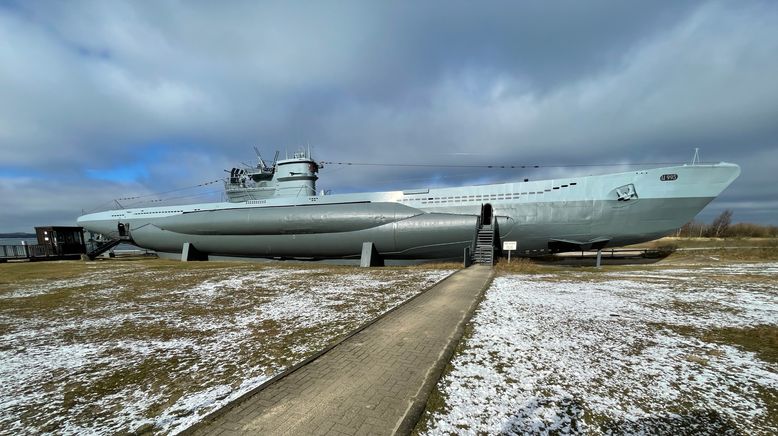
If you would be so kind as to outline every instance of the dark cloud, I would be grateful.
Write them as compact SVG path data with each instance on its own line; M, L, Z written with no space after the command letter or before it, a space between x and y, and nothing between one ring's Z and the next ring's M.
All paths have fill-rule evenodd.
M778 106L778 27L778 6L771 2L665 2L646 4L617 1L567 2L509 2L339 3L232 2L228 5L205 2L97 2L21 3L0 7L0 193L13 210L0 212L0 230L26 230L32 222L72 222L79 211L118 197L162 191L222 177L222 169L254 157L250 146L258 144L269 158L275 149L312 144L319 159L383 162L498 163L610 163L687 161L698 146L707 160L735 161L743 167L743 176L702 214L704 218L724 207L736 207L736 219L776 223L778 208L770 162L775 162ZM481 182L599 170L575 168L509 172L445 169L326 167L321 187L350 191Z

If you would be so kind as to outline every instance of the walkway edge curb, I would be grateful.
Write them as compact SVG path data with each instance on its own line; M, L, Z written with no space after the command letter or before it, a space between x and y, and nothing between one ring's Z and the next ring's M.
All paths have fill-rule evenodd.
M192 435L196 431L233 409L249 398L273 384L285 378L316 360L342 343L376 323L390 314L415 300L437 286L448 280L458 272L464 269L458 269L442 279L419 292L401 303L378 316L366 322L307 358L290 367L254 388L227 403L223 406L205 415L199 420L190 426L175 434L185 436Z
M440 379L445 368L452 358L455 351L462 339L466 325L470 322L474 313L480 305L484 298L486 291L490 288L495 275L493 268L488 279L479 292L478 296L472 304L463 318L458 324L451 338L452 339L442 352L438 360L428 373L424 383L413 400L404 417L394 432L395 435L401 434L408 435L412 433L426 408L427 403L432 392Z

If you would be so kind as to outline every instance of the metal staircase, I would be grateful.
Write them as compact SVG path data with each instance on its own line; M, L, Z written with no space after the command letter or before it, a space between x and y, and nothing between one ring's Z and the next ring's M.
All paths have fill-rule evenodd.
M114 239L103 242L98 243L86 254L89 259L94 260L98 256L111 249L119 245L120 243L125 242L123 239Z
M494 265L494 246L495 230L493 225L480 225L477 232L475 247L473 254L473 262L476 263L490 266Z
M87 251L86 256L91 260L93 260L100 255L114 248L122 243L128 243L132 244L132 238L128 234L120 232L118 238L107 238L100 236L104 239L90 239L87 243Z
M466 260L466 264L469 262L485 265L493 266L495 263L495 240L497 229L496 221L491 204L487 203L481 206L481 211L476 224L476 236L472 248L472 255Z

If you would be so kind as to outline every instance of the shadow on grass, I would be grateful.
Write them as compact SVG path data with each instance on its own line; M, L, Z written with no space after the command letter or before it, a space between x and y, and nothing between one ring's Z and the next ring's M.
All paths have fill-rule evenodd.
M636 419L615 420L592 414L581 400L569 397L554 400L539 398L521 410L514 417L503 424L500 435L526 434L530 432L534 434L579 434L591 431L604 434L640 434L663 435L740 435L744 434L733 421L714 410L706 409L697 409L682 413L660 413L649 415ZM559 419L546 423L530 418L538 416L548 416L548 409L555 410Z
M702 434L717 435L740 435L744 434L733 421L714 410L698 409L682 414L661 413L644 417L637 420L624 420L619 422L605 423L600 427L604 434L644 434L667 435L698 435Z

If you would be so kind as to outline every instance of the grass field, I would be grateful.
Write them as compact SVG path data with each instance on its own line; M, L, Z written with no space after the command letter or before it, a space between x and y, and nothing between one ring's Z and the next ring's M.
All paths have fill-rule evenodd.
M500 272L467 329L466 335L428 404L428 408L416 431L423 434L573 434L778 434L778 262L748 262L726 259L708 251L694 255L674 254L658 264L595 268L566 267L522 261L498 267Z
M592 267L570 267L521 259L497 264L498 276L470 325L417 430L423 433L627 433L778 434L778 268L775 240L663 240L648 245L715 249L678 251L656 264ZM366 269L333 266L139 260L0 264L0 434L177 433L200 418L448 275L459 265Z
M703 247L707 248L726 247L753 247L778 248L778 238L688 238L666 237L654 241L633 245L636 247L656 247L668 245L673 245L679 248L698 248Z
M674 254L675 258L683 257L692 258L697 257L702 260L712 256L714 261L723 260L757 261L778 260L778 238L681 238L667 237L658 240L632 246L642 248L676 249Z
M185 263L154 259L87 262L57 262L0 264L0 434L174 433L192 424L204 415L319 350L342 335L395 306L451 273L453 265L421 267L367 269L313 265L293 266L225 262Z

